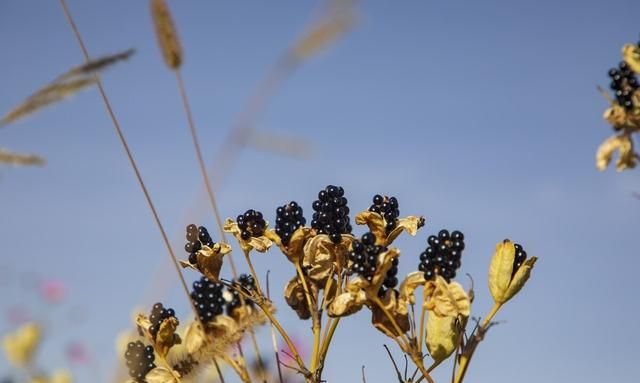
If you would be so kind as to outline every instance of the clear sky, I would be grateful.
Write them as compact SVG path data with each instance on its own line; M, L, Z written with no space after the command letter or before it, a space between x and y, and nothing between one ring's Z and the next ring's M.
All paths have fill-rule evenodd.
M640 2L631 0L493 1L363 1L358 26L335 46L303 65L279 90L258 122L259 129L312 141L315 156L305 161L253 150L244 150L218 193L224 216L233 216L251 207L261 210L273 222L276 206L293 199L304 205L307 216L316 192L330 183L344 186L353 211L365 209L376 192L398 197L402 214L423 214L428 223L417 238L399 240L402 273L415 269L428 235L444 228L463 230L467 238L461 274L470 273L477 283L473 314L482 316L492 307L485 276L495 243L509 236L540 258L527 288L498 315L503 324L492 329L476 354L467 379L471 382L635 381L639 353L637 281L640 203L631 193L640 190L639 171L597 173L594 163L595 147L612 132L601 117L607 102L596 92L596 84L608 85L607 70L619 62L621 45L638 41ZM115 359L114 337L129 324L132 309L144 299L161 299L185 316L189 311L149 211L95 89L0 131L0 147L43 155L49 161L44 169L0 168L0 309L23 304L50 323L49 341L41 359L48 368L66 363L60 350L69 339L88 343L95 365L75 370L81 382L106 381ZM92 55L100 55L136 47L136 56L104 74L104 84L179 255L186 217L216 229L202 197L202 188L174 80L159 58L146 1L68 1ZM170 2L185 50L184 76L207 159L213 160L225 135L269 66L304 27L319 2ZM33 91L83 59L57 1L0 0L0 114L8 110ZM359 382L361 364L366 365L369 383L394 381L394 373L381 345L390 341L368 325L370 318L365 311L342 322L329 356L326 377L331 382ZM30 286L38 276L60 278L68 288L67 304L56 308L40 307ZM258 269L272 271L272 289L283 287L294 271L278 251L255 257ZM280 313L286 326L296 326L299 339L308 336L308 324L295 321L291 310L281 305ZM11 328L4 316L0 319L1 333ZM447 382L448 370L435 376ZM8 366L0 361L0 378Z

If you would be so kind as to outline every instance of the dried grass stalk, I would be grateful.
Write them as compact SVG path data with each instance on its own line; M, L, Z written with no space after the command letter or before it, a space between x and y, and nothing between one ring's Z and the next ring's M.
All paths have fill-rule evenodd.
M306 59L324 48L330 45L341 37L352 26L355 21L354 15L350 13L343 13L334 15L325 20L322 20L311 27L311 28L293 48L293 55L298 59Z
M172 69L178 69L183 61L183 54L180 42L168 6L164 0L151 0L150 6L157 38L159 44L166 64Z
M47 86L38 91L5 115L0 121L0 127L7 125L27 116L50 104L60 101L88 87L97 83L97 77L95 77L77 79L61 83L54 83Z
M19 166L42 166L45 164L45 160L41 157L33 154L26 154L16 153L6 149L0 148L0 163L2 163Z
M106 68L121 61L127 60L135 53L135 49L131 49L112 55L100 57L78 67L72 69L57 78L54 82L60 82L73 77L80 76L88 76L96 74Z
M109 56L104 56L80 66L71 69L58 77L52 82L39 90L0 119L0 128L27 116L50 104L61 101L66 98L98 82L97 73L116 63L128 59L135 51L132 49Z

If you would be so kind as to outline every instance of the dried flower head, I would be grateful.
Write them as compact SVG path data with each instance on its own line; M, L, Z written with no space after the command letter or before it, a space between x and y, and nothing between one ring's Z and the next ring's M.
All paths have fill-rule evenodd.
M606 169L616 151L618 152L618 159L616 162L616 170L621 171L635 167L640 157L635 151L633 147L633 142L630 134L622 134L620 135L615 135L610 137L600 145L596 154L596 166L598 170L602 171Z
M496 303L503 304L519 292L529 278L532 269L537 259L536 257L527 258L526 253L519 244L517 248L510 240L506 240L496 245L496 251L493 257L490 265L488 282L490 291Z
M399 201L394 197L389 197L378 195L373 196L373 203L368 211L362 212L356 215L355 220L356 224L361 225L367 225L369 229L376 237L376 245L388 246L404 231L415 237L419 228L424 227L425 221L424 217L408 216L404 218L399 218Z
M10 333L4 336L3 341L3 345L6 357L9 362L16 367L20 367L28 365L31 362L41 340L41 331L40 326L35 323L28 323L17 329L14 333Z
M150 7L155 29L157 40L162 52L165 63L171 69L178 69L183 61L183 54L181 46L173 20L168 6L164 0L151 0Z
M237 216L236 221L227 219L224 225L224 231L233 234L244 251L248 252L254 249L259 252L265 252L271 247L273 242L270 238L274 237L273 231L268 228L268 224L264 219L262 213L255 210L251 209L242 214Z
M231 247L224 243L214 243L207 230L204 226L197 227L193 224L189 224L187 228L186 238L188 242L185 245L185 251L189 253L188 261L179 261L182 267L194 269L198 271L211 280L215 281L219 280L219 276L223 263L223 256L231 252Z

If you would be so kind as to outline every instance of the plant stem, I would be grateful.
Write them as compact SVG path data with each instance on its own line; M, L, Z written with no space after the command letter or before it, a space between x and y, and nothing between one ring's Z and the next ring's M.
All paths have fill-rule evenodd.
M170 372L173 376L177 383L181 383L180 376L177 372L173 370L173 369L166 359L166 357L161 355L159 355L159 357L162 362L165 366Z
M299 263L295 263L296 270L303 287L309 309L312 315L312 329L314 338L310 368L312 373L315 373L317 366L319 349L320 345L321 325L317 306L313 304L315 300L312 296L309 287L308 287L304 273Z
M400 335L396 335L395 338L396 340L400 340L403 342L398 342L404 352L410 344L410 341L401 329L392 314L388 311L384 305L377 296L373 296L369 298L380 308L390 321L396 331Z
M332 321L328 328L328 331L323 340L321 348L319 354L319 367L321 373L324 366L324 364L333 336L340 321L341 317L338 317Z
M250 251L248 250L244 250L243 248L243 252L248 265L250 270L250 272L256 283L256 289L258 293L262 296L264 296L263 295L260 283L256 272L251 260L250 255Z
M251 381L250 377L246 369L246 367L242 366L236 362L233 358L226 354L222 354L222 359L233 368L240 378L244 383L250 383Z
M467 345L467 349L464 350L460 358L460 362L458 370L453 383L460 383L463 381L471 359L482 337L490 325L493 318L503 305L500 303L495 303L488 315L486 317L479 329L477 330L480 335L475 335L470 341Z

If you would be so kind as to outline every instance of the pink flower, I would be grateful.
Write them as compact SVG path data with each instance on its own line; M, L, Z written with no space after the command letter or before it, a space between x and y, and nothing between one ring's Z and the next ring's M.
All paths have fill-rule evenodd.
M40 284L40 293L43 299L49 303L60 303L64 299L65 293L65 287L61 280L49 279L47 280L43 280Z
M67 358L71 363L84 365L89 362L89 354L87 348L81 343L76 342L72 342L66 345L66 354Z

